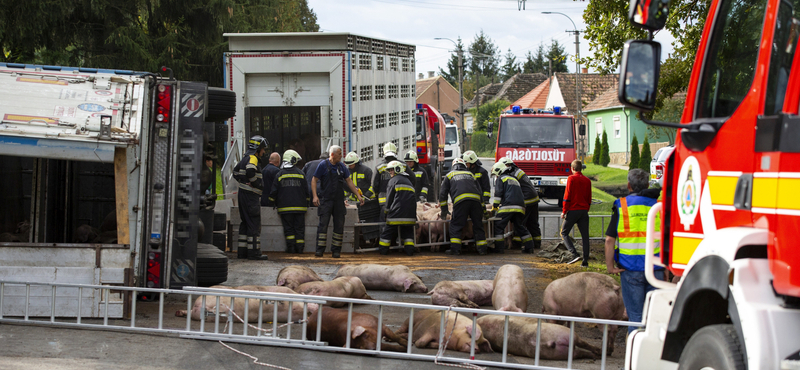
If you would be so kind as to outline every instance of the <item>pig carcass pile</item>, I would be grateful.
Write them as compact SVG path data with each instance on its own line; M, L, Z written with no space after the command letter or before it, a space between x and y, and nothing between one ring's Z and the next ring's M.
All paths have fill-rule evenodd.
M493 280L440 281L430 291L418 276L404 265L387 266L375 264L342 265L333 280L324 282L314 270L304 266L295 265L282 268L276 280L277 286L214 287L248 291L314 295L325 297L371 299L366 289L394 291L409 293L428 293L433 305L476 308L491 305L496 311L527 312L528 296L522 269L512 263L499 268ZM438 310L431 309L414 311L395 333L383 322L379 328L376 316L361 312L353 312L351 326L347 327L348 310L333 308L347 306L344 302L329 301L326 308L308 303L307 334L314 341L318 325L322 340L333 346L344 346L349 336L352 348L374 350L380 337L382 350L405 351L410 342L418 348L437 348L441 345L447 349L469 353L474 336L477 353L503 352L505 319L504 315L482 315L473 327L472 318L446 309ZM627 320L619 286L612 278L598 273L581 272L554 281L545 289L542 313L563 316L590 317L617 320ZM535 357L536 346L540 345L540 358L554 360L567 360L569 351L569 330L566 326L525 317L509 317L508 326L507 352L513 355ZM272 298L268 300L248 299L246 321L254 322L258 320L259 309L263 309L263 317L271 318L276 309L279 322L302 320L303 304L295 304L290 308L288 303ZM191 311L178 311L175 315L199 320L203 314L225 313L232 311L245 320L245 299L236 297L231 308L230 298L222 297L217 308L217 296L198 297ZM596 359L602 355L602 350L575 335L573 359L587 358ZM610 355L618 327L612 327L607 350ZM442 322L446 324L444 337L439 338ZM540 342L536 343L537 331L540 331ZM316 314L321 310L321 323Z

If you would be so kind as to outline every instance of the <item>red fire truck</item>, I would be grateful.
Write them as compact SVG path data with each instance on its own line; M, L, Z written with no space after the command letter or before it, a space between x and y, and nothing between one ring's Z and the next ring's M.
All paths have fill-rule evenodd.
M501 114L498 120L495 162L502 157L506 157L510 159L528 175L543 197L558 199L559 208L561 206L572 161L576 159L576 144L574 128L575 124L573 116L561 114L561 107L554 107L552 111L527 109L523 109L519 106L513 106L511 110ZM493 128L490 122L487 135L491 138Z
M797 108L800 103L800 54L796 52L800 21L793 11L798 2L771 0L738 1L712 0L690 79L681 123L646 122L679 129L675 150L665 163L663 196L648 215L645 272L648 281L658 289L648 294L644 308L643 326L627 337L626 369L799 369L800 365L800 250L795 239L800 231L800 125ZM653 110L660 62L660 45L650 40L627 41L623 52L619 95L621 103L643 110ZM631 0L630 20L634 25L653 31L663 27L669 10L667 1ZM663 266L682 279L675 285L653 278L654 264Z
M442 171L442 161L445 157L444 152L444 143L445 121L441 114L433 107L427 104L417 104L416 115L416 143L417 153L420 165L427 170L432 182L428 200L434 200L438 195L439 187L441 183Z

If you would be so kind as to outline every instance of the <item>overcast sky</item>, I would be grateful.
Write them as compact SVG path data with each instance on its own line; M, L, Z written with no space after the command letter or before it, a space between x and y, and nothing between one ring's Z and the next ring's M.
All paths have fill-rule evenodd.
M503 56L510 50L522 62L528 50L534 53L541 42L548 48L552 39L557 40L571 57L575 54L574 35L565 31L574 29L572 23L565 16L557 14L545 15L542 11L561 12L570 17L580 31L586 30L582 15L589 1L558 0L536 1L525 1L525 10L518 10L518 0L308 0L309 5L317 15L320 28L325 32L347 32L416 45L416 72L438 71L441 66L444 70L454 44L446 40L433 40L437 37L449 38L455 41L461 36L466 49L481 29L491 38ZM588 42L581 37L580 54L585 57L589 52ZM575 62L571 60L567 63L570 73L575 71ZM669 42L662 42L663 53L669 52Z

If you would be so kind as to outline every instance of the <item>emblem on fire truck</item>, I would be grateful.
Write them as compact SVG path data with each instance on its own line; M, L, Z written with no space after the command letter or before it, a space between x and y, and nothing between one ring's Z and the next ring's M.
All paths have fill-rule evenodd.
M683 162L679 176L678 189L677 207L679 211L680 222L684 225L684 229L687 230L694 224L699 208L699 201L701 192L700 171L700 167L698 161L694 156L690 156Z

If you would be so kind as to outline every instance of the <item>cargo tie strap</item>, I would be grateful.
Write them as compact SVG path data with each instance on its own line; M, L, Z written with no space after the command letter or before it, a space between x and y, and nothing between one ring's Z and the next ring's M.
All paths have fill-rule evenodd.
M448 344L456 327L457 323L456 319L454 319L453 325L447 338L443 343L439 337L439 345L437 353L434 359L434 363L437 365L452 367L456 367L468 369L481 370L486 370L486 368L476 365L467 363L455 364L442 362L441 364L439 361L439 357L443 356L446 350ZM449 306L446 312L445 320L445 325L449 319L450 314L453 306ZM443 333L447 333L447 329L446 325ZM474 355L469 359L474 361ZM456 318L457 318L458 313L456 313Z

